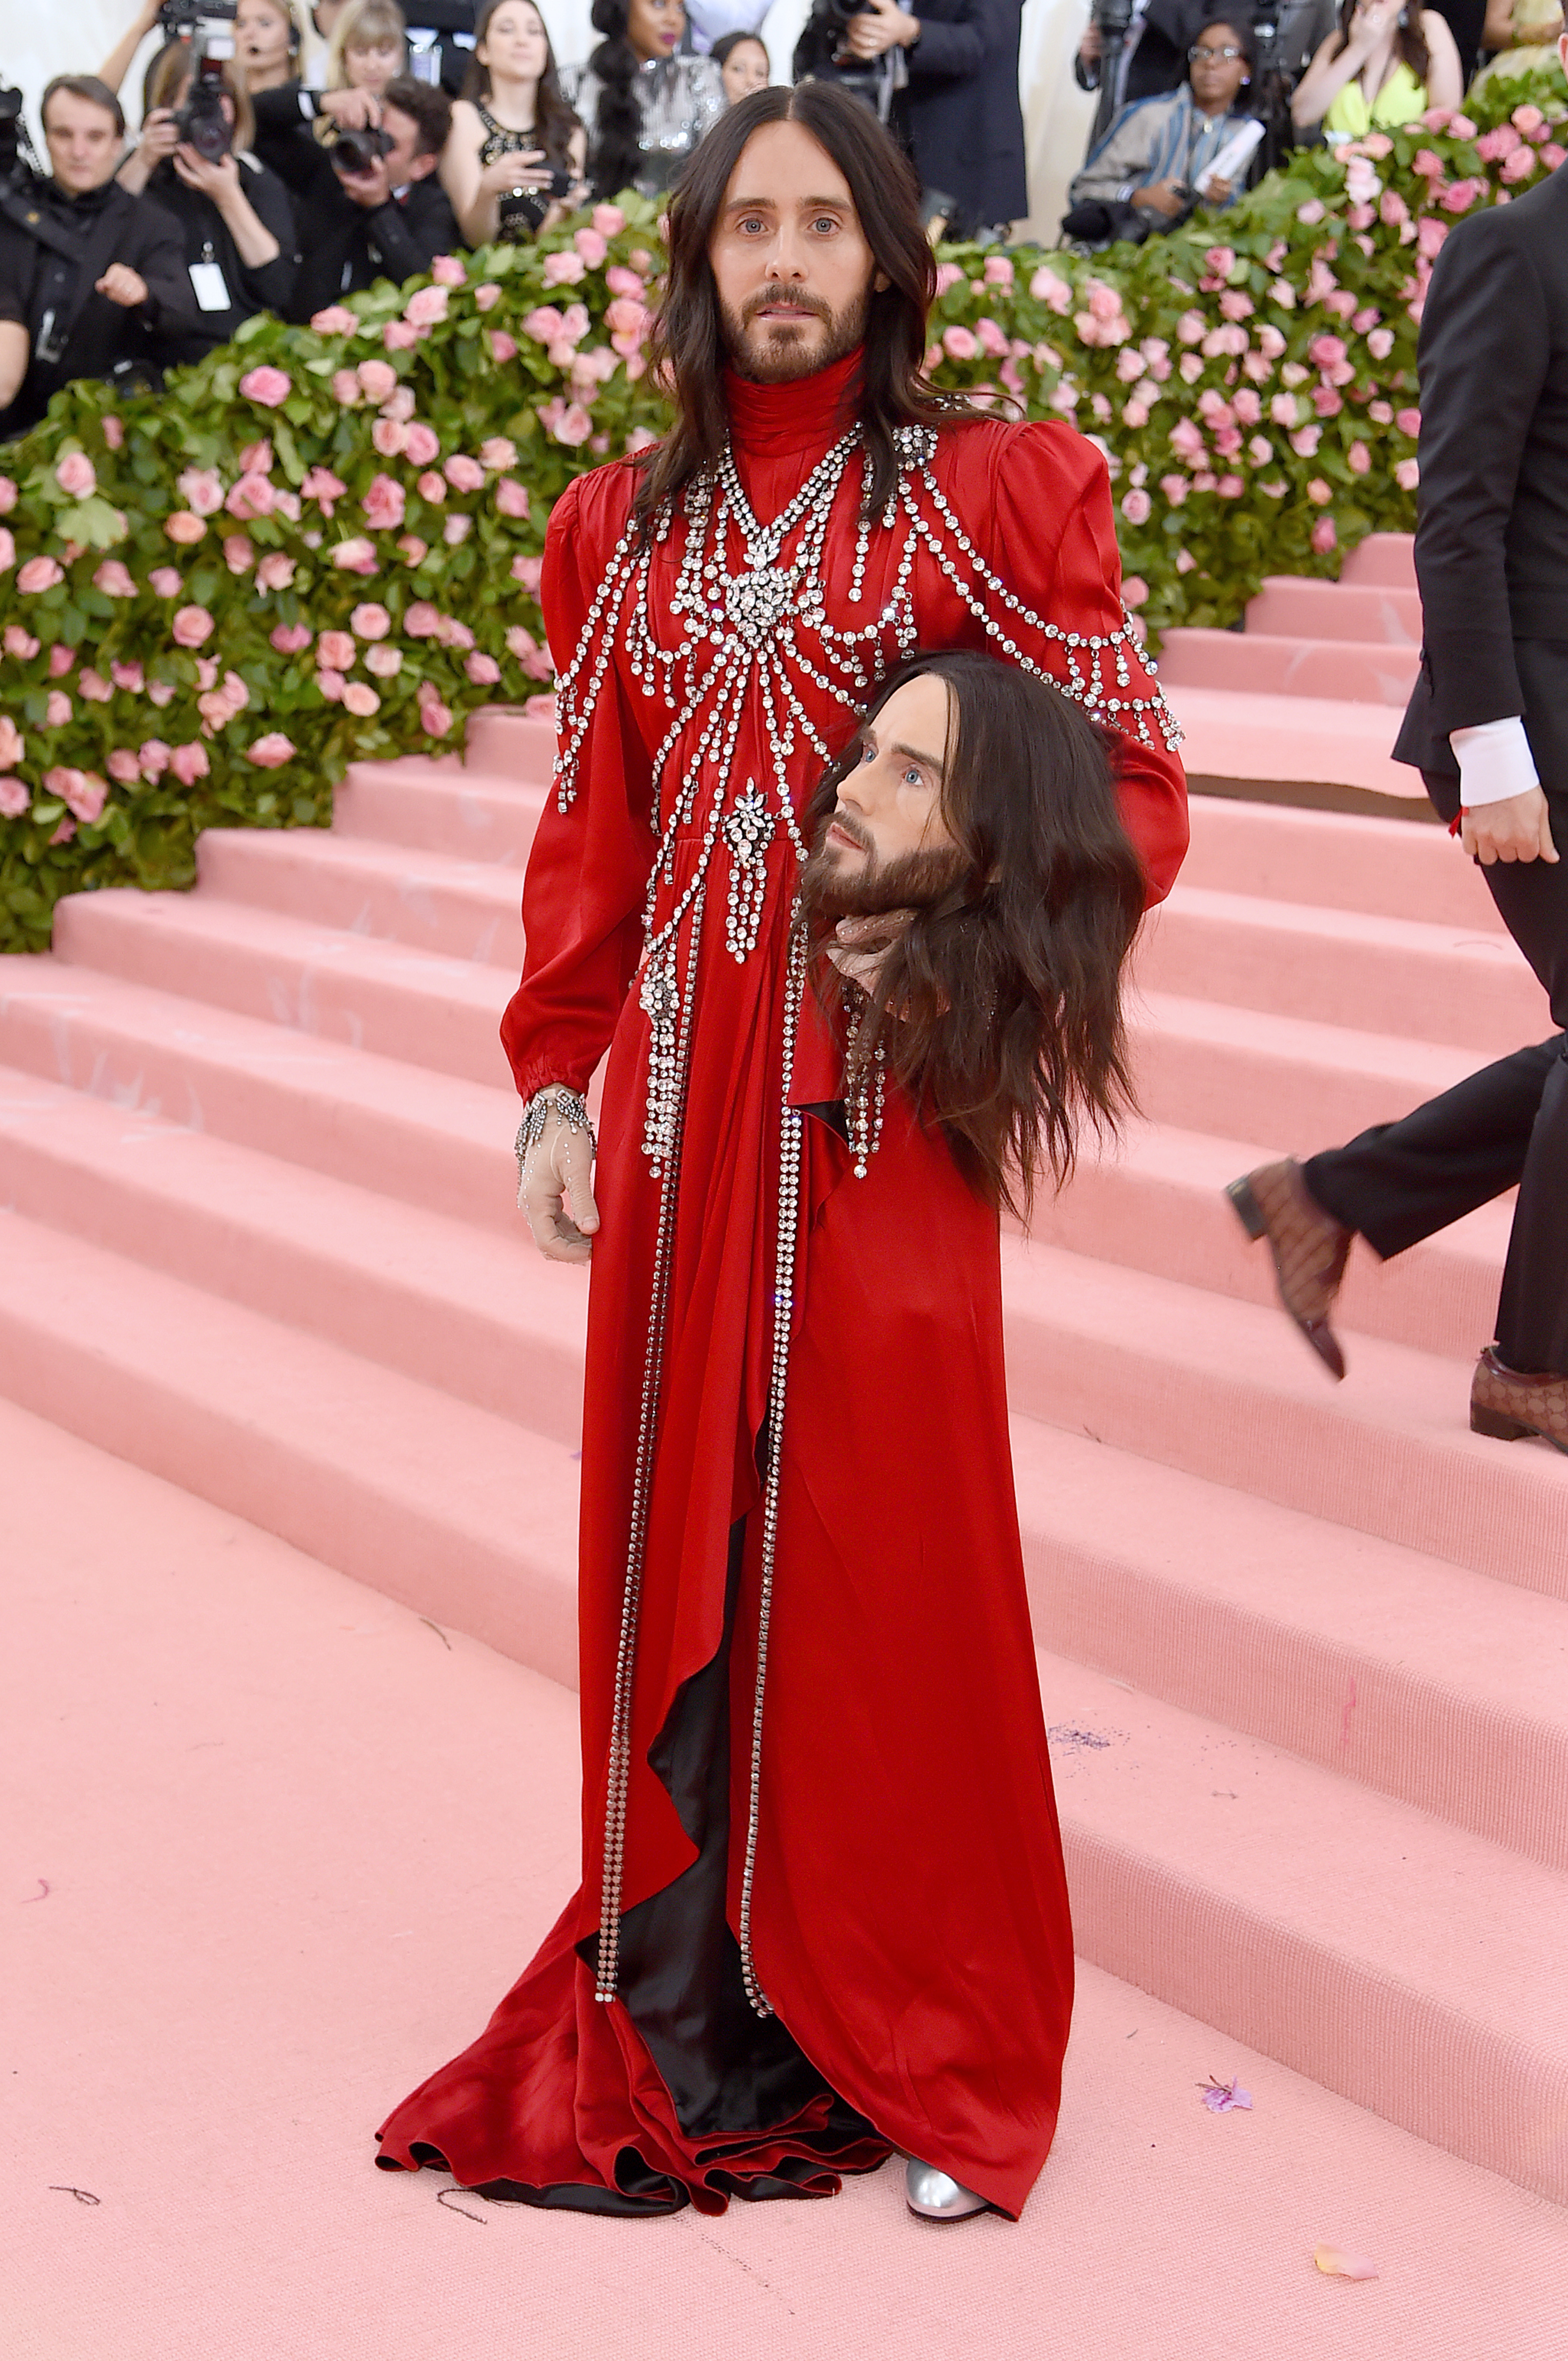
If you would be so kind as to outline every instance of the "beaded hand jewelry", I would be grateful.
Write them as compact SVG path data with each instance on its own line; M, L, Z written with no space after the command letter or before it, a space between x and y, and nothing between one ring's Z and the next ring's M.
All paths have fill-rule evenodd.
M513 1148L519 1164L519 1206L522 1203L535 1150L544 1137L550 1114L554 1112L570 1132L587 1134L590 1155L597 1153L597 1140L584 1095L562 1084L549 1084L539 1089L524 1104Z

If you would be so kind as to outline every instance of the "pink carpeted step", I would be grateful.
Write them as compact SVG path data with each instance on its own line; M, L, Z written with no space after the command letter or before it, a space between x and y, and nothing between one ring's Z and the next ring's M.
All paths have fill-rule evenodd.
M466 1079L500 1084L508 1073L499 1038L499 1018L516 985L516 967L489 966L364 938L279 913L206 896L151 894L122 889L69 897L59 908L55 928L56 956L71 964L93 966L133 983L215 1004L291 1029L341 1041Z
M1403 710L1419 668L1417 648L1374 642L1351 644L1337 639L1310 640L1292 634L1277 636L1201 627L1182 627L1169 632L1160 646L1160 675L1167 686L1204 687L1306 698L1348 699Z
M182 1126L174 1126L0 1067L0 1160L9 1209L305 1332L575 1449L579 1441L587 1274L543 1259L516 1213L510 1236L426 1211ZM503 1194L507 1174L498 1157L495 1179Z
M1380 533L1366 536L1345 559L1340 577L1342 583L1350 586L1375 584L1388 588L1415 589L1414 535Z
M1134 996L1128 1013L1139 1102L1145 1115L1156 1122L1237 1140L1264 1132L1259 1147L1280 1146L1302 1157L1344 1141L1369 1126L1396 1119L1486 1064L1485 1056L1436 1044L1321 1023L1310 1016L1268 1016L1212 1001L1155 993Z
M1282 805L1309 800L1292 788L1343 790L1351 796L1376 797L1400 819L1406 807L1425 825L1432 818L1419 773L1391 759L1398 717L1388 705L1359 701L1330 688L1318 696L1267 694L1238 687L1189 684L1179 673L1168 685L1169 702L1185 734L1180 752L1190 778L1234 784L1228 791Z
M472 771L435 772L418 761L352 764L334 797L332 836L367 839L521 871L548 790Z
M1036 1635L1043 1647L1169 1703L1262 1740L1552 1866L1568 1869L1568 1691L1562 1675L1568 1612L1563 1603L1218 1486L1028 1419L1014 1418L1011 1435Z
M1504 934L1471 931L1416 918L1374 916L1221 891L1179 880L1168 900L1146 918L1135 955L1134 973L1140 989L1219 1002L1265 1015L1309 1015L1319 1023L1420 1039L1497 1057L1554 1030L1544 991L1521 954Z
M45 958L0 958L0 1061L96 1098L289 1159L298 1165L466 1222L515 1235L515 1169L510 1154L519 1107L508 1076L488 1086L125 982L115 975Z
M1421 636L1420 600L1416 589L1271 576L1245 609L1245 632L1314 641L1420 647Z
M478 709L468 718L463 765L467 772L504 779L518 786L542 790L550 785L556 751L555 700L553 696L534 698L524 708L488 707Z
M1270 1307L1277 1302L1272 1257L1249 1241L1225 1193L1228 1184L1265 1159L1257 1146L1166 1126L1137 1125L1099 1159L1085 1154L1069 1186L1058 1197L1041 1196L1031 1233L1041 1244L1061 1246L1077 1255L1151 1272L1246 1302ZM1478 1210L1385 1264L1364 1244L1354 1248L1335 1316L1335 1326L1456 1357L1468 1367L1495 1332L1497 1304L1512 1209L1510 1197Z
M1506 931L1478 867L1442 829L1410 826L1405 821L1206 796L1194 797L1190 807L1191 843L1179 880L1181 885L1255 896L1264 900L1401 917L1506 938Z
M1179 1282L1003 1237L1003 1292L1010 1402L1016 1411L1200 1477L1557 1598L1568 1598L1568 1458L1540 1440L1501 1444L1468 1432L1468 1376L1460 1363L1374 1337L1354 1337L1345 1382L1336 1385L1284 1313L1224 1299Z
M198 841L200 884L215 896L318 926L519 972L523 951L520 871L361 838L308 831L208 830Z
M82 1437L272 1532L422 1613L455 1623L561 1681L576 1681L576 1467L569 1447L197 1287L10 1212L0 1213L0 1368L10 1398Z

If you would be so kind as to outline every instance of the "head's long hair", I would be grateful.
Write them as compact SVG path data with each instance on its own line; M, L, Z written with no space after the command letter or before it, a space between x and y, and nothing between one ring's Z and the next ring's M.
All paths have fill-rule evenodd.
M590 16L591 26L605 38L588 57L588 68L601 85L596 115L590 132L587 170L593 195L603 203L632 186L642 165L642 115L634 87L640 61L629 38L630 0L593 0Z
M1146 904L1143 870L1118 813L1106 737L1072 701L1039 677L981 653L960 651L914 656L883 682L869 719L905 681L930 672L946 682L950 705L939 809L958 851L950 882L912 919L887 956L850 1049L857 1064L883 1047L888 1070L929 1121L939 1123L960 1167L981 1199L1027 1220L1043 1167L1059 1188L1073 1169L1081 1125L1110 1131L1135 1104L1122 1011L1122 974ZM825 774L809 807L811 842L819 844L843 780L860 756L858 737ZM834 922L826 915L810 918L814 981L826 1000L838 997L839 973L826 957Z
M889 283L869 296L860 401L872 471L867 513L884 508L898 480L894 430L903 424L935 424L983 414L960 396L939 392L924 376L927 318L935 296L936 264L921 222L919 181L903 151L865 104L828 82L808 82L755 92L736 104L707 132L686 165L674 192L669 211L669 266L665 291L652 334L652 360L673 389L676 422L668 436L649 453L635 511L645 524L656 509L720 456L727 431L722 376L727 355L718 299L707 249L735 168L752 134L770 123L795 122L814 137L845 178L878 275Z

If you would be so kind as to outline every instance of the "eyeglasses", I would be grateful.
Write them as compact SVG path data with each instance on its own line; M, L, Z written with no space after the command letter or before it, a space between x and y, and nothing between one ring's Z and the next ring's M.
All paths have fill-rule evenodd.
M1202 61L1233 61L1244 57L1245 51L1238 46L1227 46L1218 49L1192 46L1187 52L1189 61L1192 63Z

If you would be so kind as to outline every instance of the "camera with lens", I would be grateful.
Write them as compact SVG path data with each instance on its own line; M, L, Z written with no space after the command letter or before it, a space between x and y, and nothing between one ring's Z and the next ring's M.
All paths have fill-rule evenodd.
M233 24L237 13L237 0L162 0L157 28L164 40L193 39L203 31L216 30Z
M386 131L378 127L349 127L340 130L327 151L334 169L341 175L356 176L367 172L391 151L395 143Z
M498 241L514 243L537 236L552 203L566 195L574 183L571 172L558 169L553 171L548 184L541 188L518 188L502 193L498 202Z
M181 138L207 162L216 162L231 151L233 132L223 104L225 90L225 70L234 53L234 44L226 35L203 30L197 39L194 69L186 101L174 118Z

